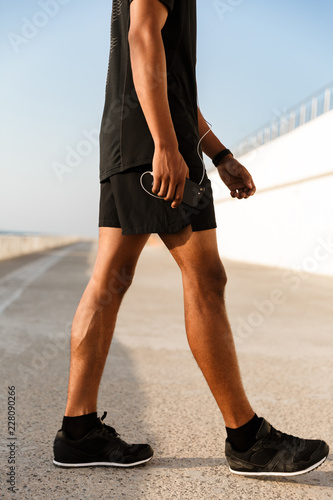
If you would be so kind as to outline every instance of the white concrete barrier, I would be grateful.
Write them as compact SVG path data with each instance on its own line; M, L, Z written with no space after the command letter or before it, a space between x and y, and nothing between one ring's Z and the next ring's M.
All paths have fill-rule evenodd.
M0 235L0 260L2 260L22 255L57 247L74 243L80 240L80 238L75 236L54 236L38 235L34 236L28 235Z
M332 110L287 134L240 157L238 159L251 173L257 187L257 194L246 200L231 199L229 192L215 172L210 177L214 186L215 204L218 226L218 239L220 254L224 257L236 260L305 271L333 276L333 151L332 146L333 114Z

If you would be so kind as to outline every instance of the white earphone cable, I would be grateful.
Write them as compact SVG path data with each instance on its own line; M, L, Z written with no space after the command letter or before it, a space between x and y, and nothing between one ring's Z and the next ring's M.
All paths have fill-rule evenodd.
M202 176L199 185L202 183L205 175L205 166L203 158L200 154L200 150L199 149L201 141L202 141L207 134L211 131L212 127L210 123L206 121L206 123L210 126L206 133L201 137L197 145L197 153L201 161L203 168ZM153 173L150 171L146 171L141 174L140 179L140 183L143 190L151 196L161 200L163 200L163 198L154 194L149 192L144 186L143 183L143 176L148 173L153 176Z
M203 171L201 179L199 183L200 186L204 178L205 174L205 165L203 159L204 158L200 155L200 151L199 149L201 141L203 140L206 135L210 132L212 128L212 124L206 121L206 123L210 126L206 133L201 137L198 143L197 148L197 153L202 163L203 169Z

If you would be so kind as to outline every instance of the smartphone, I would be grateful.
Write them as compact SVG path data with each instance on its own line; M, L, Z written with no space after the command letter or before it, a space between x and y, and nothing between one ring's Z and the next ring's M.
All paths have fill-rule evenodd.
M183 199L181 204L183 204L193 208L197 207L199 203L205 192L205 188L190 179L186 178L185 183ZM146 175L142 179L143 186L149 193L155 195L152 192L153 180L152 176Z
M187 178L186 178L182 203L183 204L187 205L195 209L198 205L205 192L205 188L202 186L191 180Z

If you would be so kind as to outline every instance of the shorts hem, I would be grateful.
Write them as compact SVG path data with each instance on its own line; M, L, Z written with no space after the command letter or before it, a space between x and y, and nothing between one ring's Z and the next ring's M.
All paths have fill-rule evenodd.
M99 227L107 227L120 228L121 230L121 226L116 224L110 224L108 221L103 220L99 221L98 226Z
M218 228L216 224L205 226L206 227L195 228L190 222L184 225L179 226L175 226L171 228L169 226L167 229L159 230L155 230L155 228L150 229L146 227L132 228L127 228L123 229L120 225L112 225L105 221L101 221L98 225L98 227L108 227L113 228L122 229L122 236L123 235L151 234L174 234L180 231L186 227L190 225L192 226L192 232L196 232L214 229Z
M209 225L208 227L198 228L193 228L193 225L192 227L192 231L195 232L202 231L206 230L217 229L217 224L213 224L215 225Z
M191 224L189 222L184 224L175 226L169 226L166 228L156 229L156 226L144 226L133 228L126 228L122 229L122 234L125 235L148 234L172 234L176 233L180 231Z

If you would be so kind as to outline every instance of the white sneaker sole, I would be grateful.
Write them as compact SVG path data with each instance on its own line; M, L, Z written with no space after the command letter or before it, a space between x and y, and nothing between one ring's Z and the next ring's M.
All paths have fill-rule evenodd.
M315 469L321 465L326 459L328 457L325 457L317 463L306 469L301 471L285 473L283 472L250 472L236 471L232 469L229 467L230 472L234 473L234 474L250 476L294 476L304 474L309 472Z
M60 467L66 467L64 468L74 467L78 467L99 466L103 466L124 467L133 467L147 462L151 460L153 457L149 457L148 459L142 460L134 463L128 464L124 464L109 462L100 462L78 463L64 463L53 460L53 464Z

